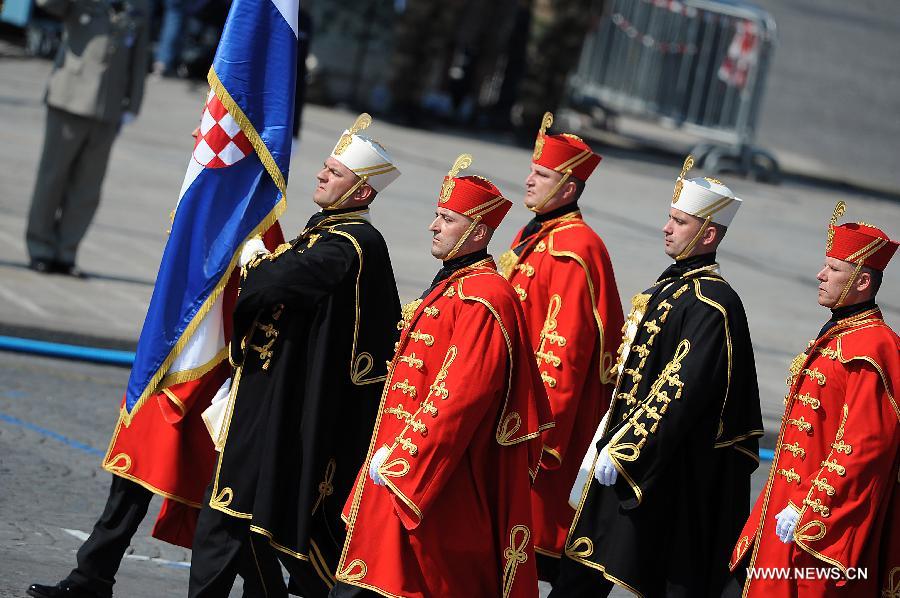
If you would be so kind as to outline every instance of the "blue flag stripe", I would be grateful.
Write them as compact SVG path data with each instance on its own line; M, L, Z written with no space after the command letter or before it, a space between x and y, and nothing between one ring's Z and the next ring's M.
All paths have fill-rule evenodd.
M190 369L173 373L168 372L219 298L236 263L238 249L247 238L271 228L286 207L285 191L289 168L296 68L297 37L272 0L234 0L208 77L211 88L256 151L228 167L203 169L183 193L161 262L158 277L144 323L126 393L124 418L126 425L144 402L167 385L194 379L210 368L208 364L188 364Z

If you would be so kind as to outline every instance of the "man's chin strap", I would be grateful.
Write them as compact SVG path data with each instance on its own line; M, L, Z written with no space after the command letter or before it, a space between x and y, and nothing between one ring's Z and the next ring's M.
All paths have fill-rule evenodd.
M846 283L838 300L832 309L836 309L842 306L852 286L861 270L863 263L861 259L856 265L856 267L853 273Z
M677 261L686 258L690 255L690 253L705 233L711 221L711 216L707 216L702 225L687 247L674 259Z
M367 175L362 175L359 179L346 193L333 203L322 209L325 210L332 210L339 209L357 190L362 185L366 183Z
M455 257L457 253L465 241L473 231L476 226L481 222L482 216L476 216L475 218L455 245L442 261L447 261Z
M540 204L534 207L529 207L528 209L538 214L544 207L557 193L568 180L572 174L572 169L567 169L560 180L548 194L543 199Z

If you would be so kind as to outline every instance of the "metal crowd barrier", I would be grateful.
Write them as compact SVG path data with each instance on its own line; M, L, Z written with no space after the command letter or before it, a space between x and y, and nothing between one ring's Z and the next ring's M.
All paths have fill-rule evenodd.
M768 71L775 43L775 22L768 13L744 2L721 0L612 0L598 27L586 37L577 70L569 80L569 103L576 110L600 109L607 114L621 114L655 122L692 133L705 140L692 150L700 166L711 171L731 171L775 182L779 176L779 166L773 154L754 146L756 128Z

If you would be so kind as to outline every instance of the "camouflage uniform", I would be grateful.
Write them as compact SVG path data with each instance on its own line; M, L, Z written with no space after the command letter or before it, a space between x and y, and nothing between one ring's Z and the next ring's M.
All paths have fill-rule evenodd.
M393 110L397 112L417 109L422 92L430 82L435 60L446 66L453 50L459 21L466 4L466 0L446 0L439 2L432 0L408 0L404 11L397 19L394 32L394 49L391 61L389 90L391 94Z
M527 50L527 71L519 86L518 103L521 110L521 121L515 123L528 131L531 138L545 111L556 111L564 98L566 80L570 72L577 66L585 36L602 9L603 0L532 0L531 30Z

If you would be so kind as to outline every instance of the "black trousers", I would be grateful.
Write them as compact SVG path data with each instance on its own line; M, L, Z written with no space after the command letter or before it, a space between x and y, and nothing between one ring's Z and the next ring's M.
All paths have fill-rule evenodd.
M317 563L319 569L326 568L329 572L320 574L311 563L281 552L276 552L278 558L290 575L290 581L288 587L289 593L304 598L328 598L330 587L334 583L333 578L334 573L328 565ZM328 583L322 579L322 574L330 575ZM274 551L271 547L267 548Z
M606 598L613 588L614 584L608 580L598 571L580 564L568 558L561 558L559 565L559 574L548 598Z
M330 589L329 585L311 563L281 552L272 547L265 536L250 531L248 520L231 517L206 505L202 510L198 522L192 555L189 594L189 598L227 597L238 574L244 579L244 597L286 598L289 593L307 598L327 598ZM290 574L290 584L286 589L279 561ZM327 568L332 580L334 574L327 565L317 563L318 569Z
M328 595L329 598L381 598L381 595L371 590L347 584L341 582L337 582Z
M538 579L549 583L554 586L559 575L561 557L553 557L538 553L536 553L536 563L538 575Z
M265 537L250 532L250 520L230 516L208 506L213 484L211 480L206 493L196 529L192 553L189 583L189 598L228 598L238 574L244 579L244 598L286 598L288 594L278 561L271 550Z
M95 524L90 536L77 551L77 566L67 577L68 583L105 597L111 597L116 574L130 542L147 512L153 493L136 483L121 477L113 475L108 499L102 515Z

